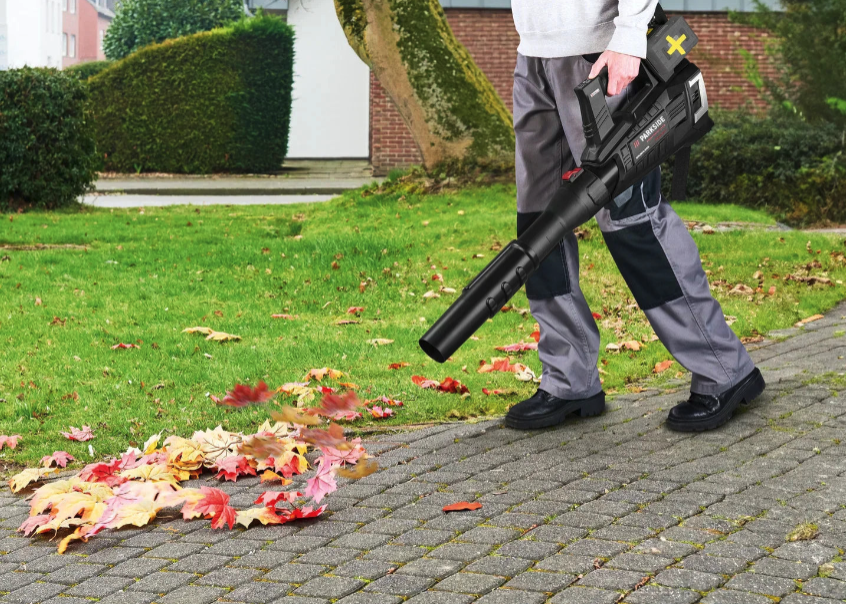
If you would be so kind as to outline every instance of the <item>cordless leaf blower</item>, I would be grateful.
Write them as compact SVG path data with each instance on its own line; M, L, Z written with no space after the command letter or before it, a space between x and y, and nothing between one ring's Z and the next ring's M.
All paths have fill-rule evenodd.
M689 147L707 133L712 127L702 73L685 57L699 40L682 16L673 16L668 19L659 5L647 33L647 54L635 83L636 92L630 101L612 115L606 101L608 74L606 68L595 78L581 83L575 90L580 106L587 145L581 157L581 166L564 174L562 185L553 197L544 213L517 239L510 242L463 290L460 296L419 341L424 353L442 364L489 319L493 317L521 287L566 234L589 220L614 198L639 181L671 156L677 154L673 188L678 190L676 179L686 176Z

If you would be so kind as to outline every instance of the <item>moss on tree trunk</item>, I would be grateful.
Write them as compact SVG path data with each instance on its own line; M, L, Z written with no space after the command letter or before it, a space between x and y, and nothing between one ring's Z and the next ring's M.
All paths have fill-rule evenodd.
M362 60L368 64L399 110L423 156L425 167L429 169L445 164L513 163L514 141L511 115L485 75L476 65L465 48L455 39L438 0L334 0L338 16L350 44Z

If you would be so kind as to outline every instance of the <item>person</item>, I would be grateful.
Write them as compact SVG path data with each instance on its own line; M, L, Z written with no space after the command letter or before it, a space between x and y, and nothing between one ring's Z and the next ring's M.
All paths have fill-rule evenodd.
M512 0L513 19L520 37L513 89L514 127L516 138L517 225L518 237L539 216L561 183L563 174L578 165L586 144L579 107L573 89L581 82L608 67L608 104L612 112L628 99L646 51L647 29L658 0ZM613 200L595 216L609 250L640 308L644 312L658 337L675 359L692 373L689 398L671 409L665 424L672 430L698 431L716 428L729 420L739 404L751 402L765 387L763 377L726 321L720 305L711 294L697 248L687 228L660 193L661 174L659 168ZM506 425L518 429L536 429L556 425L572 414L587 416L600 414L606 405L597 367L600 338L598 329L579 284L579 259L576 235L569 233L525 284L531 312L540 327L538 354L544 368L536 395L513 406L506 415Z

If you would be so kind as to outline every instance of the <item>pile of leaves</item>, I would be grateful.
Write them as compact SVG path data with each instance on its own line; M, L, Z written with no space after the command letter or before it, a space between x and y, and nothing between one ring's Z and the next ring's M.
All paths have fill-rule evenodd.
M252 434L228 432L219 426L215 429L195 432L190 439L172 435L160 444L161 435L154 435L139 449L130 447L119 459L89 464L71 478L54 481L37 488L30 501L30 515L18 530L26 535L52 533L67 529L72 530L59 542L58 551L63 554L72 540L86 541L105 529L116 529L129 525L144 526L165 508L180 508L183 519L207 518L214 529L233 528L236 523L248 528L254 521L269 526L319 516L327 509L322 499L337 488L336 475L356 480L378 470L378 463L368 457L359 437L348 441L341 426L325 419L357 413L356 408L367 408L352 391L343 395L325 394L318 407L304 410L285 405ZM209 487L183 488L180 483L211 471L217 479L235 481L240 477L261 475L261 482L275 483L282 487L291 485L291 477L305 473L310 466L305 456L311 447L321 452L315 461L316 472L307 482L304 491L269 490L258 496L255 507L239 510L229 504L229 496L221 490ZM65 452L58 451L41 459L41 467L27 469L12 477L9 483L12 492L18 492L33 483L55 476L73 458ZM266 385L254 387L238 386L223 399L234 406L263 403L270 399ZM16 447L16 439L6 444Z

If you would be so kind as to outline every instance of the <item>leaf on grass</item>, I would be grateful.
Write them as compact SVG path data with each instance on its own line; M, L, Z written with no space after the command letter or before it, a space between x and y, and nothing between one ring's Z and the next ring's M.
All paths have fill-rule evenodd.
M470 391L466 385L461 384L461 382L450 377L446 377L442 382L438 383L437 381L428 379L422 376L412 376L412 381L419 386L425 389L430 388L436 389L442 392L463 394Z
M519 393L514 389L496 389L490 390L486 388L482 389L483 394L489 396L493 395L504 396L513 395Z
M374 419L382 419L390 417L394 414L393 410L389 408L383 408L379 406L373 406L368 409Z
M191 334L198 333L204 335L208 335L213 334L214 330L208 327L201 326L197 327L192 327L184 329L181 333L187 333Z
M670 360L666 360L661 362L657 362L653 370L654 373L661 373L667 370L673 365L674 361Z
M342 377L344 374L340 371L326 367L318 369L311 369L302 380L309 383L312 378L318 381L318 382L328 375L330 379L336 379Z
M84 424L81 429L78 429L73 426L70 426L70 432L60 432L61 435L70 440L82 442L90 440L94 438L91 428Z
M261 380L255 388L251 388L246 385L236 384L232 391L227 392L225 396L218 404L233 407L244 407L253 404L262 404L273 398L275 392L269 391L267 384Z
M282 314L272 314L270 318L277 319L294 320L299 318L298 315Z
M510 352L514 352L533 351L538 349L538 344L534 342L529 343L523 342L503 346L499 346L495 348L498 351Z
M354 391L348 391L342 395L334 394L324 394L321 400L319 408L315 410L315 413L329 417L333 417L336 415L342 415L349 412L355 412L355 410L363 405Z
M351 307L350 307L346 310L347 314L358 314L364 311L366 307L362 307L355 306Z
M631 340L629 341L625 341L620 344L620 348L633 351L641 351L641 344L635 340Z
M140 346L136 344L132 343L126 344L128 343L119 343L112 346L111 345L111 349L115 350L118 349L125 349L140 348Z
M380 338L373 339L367 340L367 343L376 346L392 344L395 340Z
M282 407L280 411L271 412L271 417L274 421L305 426L308 425L317 425L321 423L319 417L304 412L288 405Z
M388 369L393 370L402 369L400 368L406 367L410 365L410 363L406 362L398 362L396 363L391 363L388 367Z
M354 480L361 479L374 473L379 470L379 465L377 461L373 459L365 459L360 461L351 467L349 466L335 469L335 474L340 477Z
M739 283L732 288L727 294L732 295L744 296L753 294L754 290L750 287L742 283Z
M69 461L74 461L75 457L64 451L56 451L51 455L42 457L41 462L42 467L51 467L55 462L55 465L64 469Z
M0 451L5 445L11 449L15 449L18 443L18 440L22 438L20 434L18 434L9 436L5 435L0 435Z
M477 370L478 373L498 372L507 372L520 373L524 371L526 367L524 364L518 363L512 364L510 357L493 357L490 364L480 360L480 364Z
M443 507L443 512L466 511L471 511L476 510L482 508L482 504L475 502L470 503L470 502L463 501L448 505Z
M227 333L225 332L214 331L207 335L205 339L211 341L221 342L234 341L238 341L242 339L241 336Z
M362 321L352 320L340 320L335 322L335 324L340 326L345 325L360 324L361 322Z
M395 407L402 407L404 402L384 396L379 397L374 399L370 399L366 400L364 404L367 405L374 403L381 403L388 406Z
M600 313L592 312L592 317L596 320L598 320L602 318L602 316Z
M789 274L784 277L784 281L794 281L807 284L807 285L811 286L819 284L820 285L834 286L834 282L828 277L812 276L808 276Z

